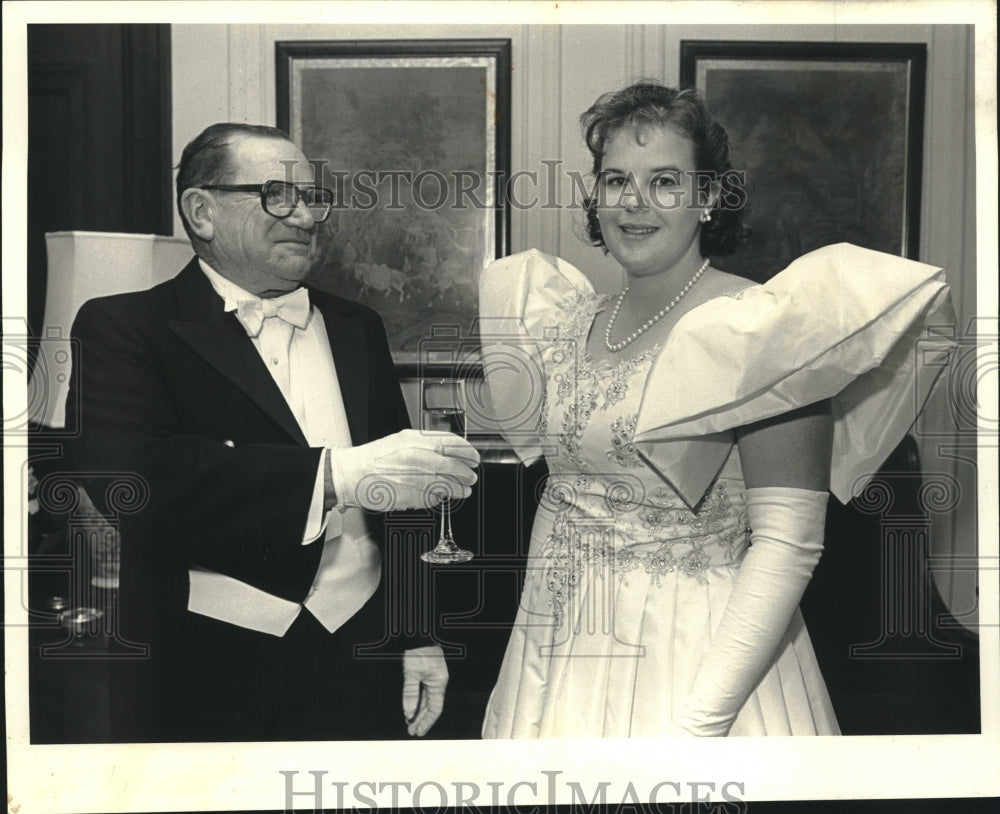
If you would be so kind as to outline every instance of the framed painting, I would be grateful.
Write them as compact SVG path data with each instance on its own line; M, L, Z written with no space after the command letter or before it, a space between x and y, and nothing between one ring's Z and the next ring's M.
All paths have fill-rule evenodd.
M334 192L334 210L320 232L320 256L309 283L371 306L383 317L400 376L423 374L436 362L425 355L426 341L444 332L469 337L475 324L479 274L489 262L507 253L509 224L505 193L510 161L510 39L482 40L280 41L276 43L277 120L314 164L316 178Z
M749 245L731 257L719 258L718 267L762 282L799 256L826 244L847 242L915 259L918 253L926 54L925 44L820 43L681 41L681 85L698 89L712 114L729 132L733 167L747 172L748 222L755 234Z

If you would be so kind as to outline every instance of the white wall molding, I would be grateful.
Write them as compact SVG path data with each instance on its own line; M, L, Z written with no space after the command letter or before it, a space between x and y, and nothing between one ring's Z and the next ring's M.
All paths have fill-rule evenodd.
M254 91L259 90L260 78L256 58L257 46L256 25L227 25L228 54L228 104L230 120L239 122L258 123L256 99L251 98Z
M666 36L666 29L662 26L633 25L628 27L625 61L628 72L626 79L630 81L645 78L655 78L666 82L666 71L665 60L666 50L664 40Z
M526 26L522 49L528 69L521 88L525 98L515 101L523 110L523 130L520 136L524 151L525 164L512 166L512 172L525 171L537 173L537 183L520 183L515 186L515 194L527 194L541 202L546 194L547 168L542 162L561 158L563 60L561 27L557 26ZM513 252L535 247L557 255L560 250L559 211L541 208L537 205L515 212L521 223L521 243L512 246Z
M958 322L956 329L960 337L966 335L975 312L976 294L974 120L973 29L950 25L929 29L923 172L921 196L920 259L946 268ZM975 437L969 431L948 437L955 427L954 401L959 398L972 410L976 397L967 376L950 376L925 408L922 423L931 433L919 438L922 472L928 478L939 472L959 485L960 496L956 511L931 515L931 553L946 563L949 558L974 557L978 551L976 508L978 463ZM938 568L933 574L945 602L959 615L974 608L976 580L973 572ZM966 343L953 364L953 372L968 363L970 350ZM965 622L974 624L976 612Z

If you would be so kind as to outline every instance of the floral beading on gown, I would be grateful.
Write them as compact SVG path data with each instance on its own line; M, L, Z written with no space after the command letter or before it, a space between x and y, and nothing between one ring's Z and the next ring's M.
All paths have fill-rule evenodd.
M805 300L784 296L782 286L797 287L810 255L782 273L783 280L699 305L677 323L663 346L613 364L594 364L585 352L586 337L602 301L581 273L560 259L529 251L497 262L483 275L480 310L487 380L499 415L523 415L528 404L534 413L507 437L526 463L543 453L550 471L533 528L520 607L483 726L484 737L640 737L666 734L680 713L725 608L749 541L740 460L732 429L775 413L773 390L785 410L823 398L834 398L835 431L834 493L848 500L842 483L857 490L858 471L892 450L909 427L903 416L876 431L878 449L856 454L857 425L872 418L858 413L857 404L878 411L912 393L914 370L903 371L927 315L948 318L946 290L937 269L889 257L857 248L839 246L836 266L855 264L862 274L872 262L891 275L903 267L915 277L905 282L906 295L875 282L880 302L863 308L856 319L835 318L806 357L776 346L793 342L804 302L816 302L814 290ZM796 612L771 664L737 718L730 735L838 734L836 718L801 616ZM511 352L522 354L525 370L511 374ZM857 282L840 272L834 286L849 291ZM894 374L879 372L877 356L892 358ZM491 375L491 361L502 355L499 375ZM754 358L746 346L769 348Z

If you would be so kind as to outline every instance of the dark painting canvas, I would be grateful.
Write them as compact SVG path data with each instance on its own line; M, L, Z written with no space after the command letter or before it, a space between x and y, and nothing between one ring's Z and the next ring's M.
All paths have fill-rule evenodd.
M744 57L691 56L688 68L713 115L729 132L734 167L747 172L748 221L754 232L752 243L731 258L719 258L718 267L758 280L768 279L795 258L824 245L846 241L872 249L911 257L915 249L921 149L912 122L917 102L911 59L848 58L769 58L754 48Z
M497 202L498 174L497 135L510 124L497 108L497 60L480 54L439 56L355 53L293 57L288 76L290 131L309 159L322 165L323 182L335 195L334 209L320 236L321 256L310 282L319 287L372 306L384 319L396 361L413 362L434 326L453 325L467 332L476 316L479 274L498 254Z

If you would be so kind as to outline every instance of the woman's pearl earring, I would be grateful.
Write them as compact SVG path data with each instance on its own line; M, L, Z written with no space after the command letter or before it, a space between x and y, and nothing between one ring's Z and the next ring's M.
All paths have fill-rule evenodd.
M711 215L709 210L703 210L699 218L701 223L706 223L711 221Z

